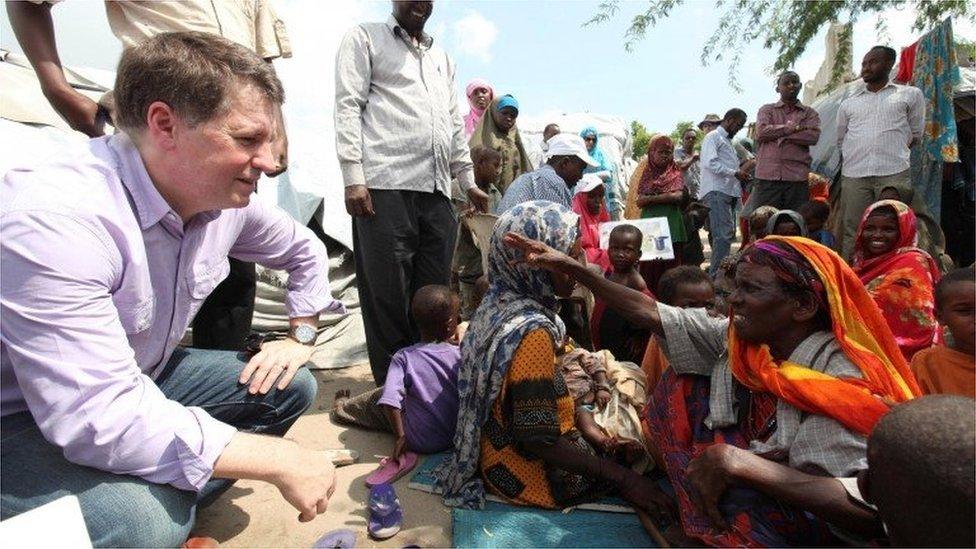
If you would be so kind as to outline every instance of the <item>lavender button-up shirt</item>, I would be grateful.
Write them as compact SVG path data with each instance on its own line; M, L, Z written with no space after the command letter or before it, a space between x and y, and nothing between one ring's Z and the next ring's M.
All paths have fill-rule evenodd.
M0 416L29 410L46 439L62 448L67 460L115 473L135 475L157 483L198 491L212 475L214 463L236 430L195 407L186 407L165 397L151 378L159 375L205 298L228 273L227 255L289 272L287 309L292 317L345 309L330 293L326 249L313 233L280 211L253 200L245 208L201 213L184 224L156 190L132 141L124 134L90 140L87 146L43 167L9 170L0 187Z

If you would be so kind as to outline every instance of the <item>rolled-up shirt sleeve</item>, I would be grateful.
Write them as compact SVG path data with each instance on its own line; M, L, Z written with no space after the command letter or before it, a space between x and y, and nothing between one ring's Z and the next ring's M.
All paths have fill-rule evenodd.
M138 367L112 293L123 276L122 260L117 248L113 251L108 231L82 219L52 212L18 211L5 214L0 222L0 278L0 310L3 326L0 337L26 403L44 438L61 448L69 461L109 472L137 476L157 484L169 484L184 490L199 491L212 475L213 465L237 430L213 418L201 408L189 407L168 399Z
M326 247L310 229L299 224L280 208L264 204L257 200L252 200L242 213L244 219L240 234L230 251L230 255L240 260L258 263L269 268L286 271L288 275L286 302L287 310L291 318L313 316L323 312L341 314L346 312L344 305L332 295L328 277L329 266Z
M688 374L711 375L716 362L727 350L726 342L729 320L710 317L705 309L683 309L658 302L657 306L664 332L665 352L673 369L680 374Z
M371 78L371 64L369 51L368 36L364 29L357 26L346 34L338 49L335 67L335 125L337 154L345 186L367 185L363 164L362 114L366 107Z

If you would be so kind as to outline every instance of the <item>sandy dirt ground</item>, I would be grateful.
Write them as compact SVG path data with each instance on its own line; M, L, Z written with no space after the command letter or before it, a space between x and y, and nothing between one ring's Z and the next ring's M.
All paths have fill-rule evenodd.
M409 474L394 484L404 512L403 529L396 536L381 542L370 539L367 533L368 510L366 503L368 492L363 480L392 449L392 435L341 426L332 423L329 415L334 393L339 389L349 389L353 395L374 387L367 363L346 369L314 372L319 383L316 403L291 429L288 436L309 447L320 449L345 447L360 451L359 463L337 469L337 487L327 511L309 523L297 522L298 512L286 503L274 486L256 481L239 481L211 505L199 511L194 535L214 537L223 547L312 547L321 536L334 529L348 528L358 532L357 547L401 547L412 544L424 547L446 547L451 545L451 512L436 496L408 488Z

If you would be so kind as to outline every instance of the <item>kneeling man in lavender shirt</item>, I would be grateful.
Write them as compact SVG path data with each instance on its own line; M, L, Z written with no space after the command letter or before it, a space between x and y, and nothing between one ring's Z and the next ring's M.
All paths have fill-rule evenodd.
M345 309L330 293L326 249L314 234L281 211L250 200L260 174L276 169L272 149L283 90L271 66L249 51L221 37L200 33L167 33L123 52L115 88L119 134L92 140L46 165L12 169L0 184L0 433L2 440L0 518L6 519L66 495L77 495L94 546L180 546L192 527L197 503L211 499L233 479L257 479L273 483L306 522L325 510L335 484L335 472L327 455L280 438L314 400L317 382L303 365L310 359L318 314ZM267 343L248 361L234 352L177 348L180 339L208 294L228 273L228 256L288 271L288 305L292 327L292 338Z

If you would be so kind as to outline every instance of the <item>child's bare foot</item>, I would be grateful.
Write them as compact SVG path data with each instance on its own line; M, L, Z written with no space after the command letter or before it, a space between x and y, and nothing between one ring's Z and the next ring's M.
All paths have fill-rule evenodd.
M349 398L351 394L348 389L343 389L336 391L331 411L333 412L333 418L335 413L339 408L343 402Z

